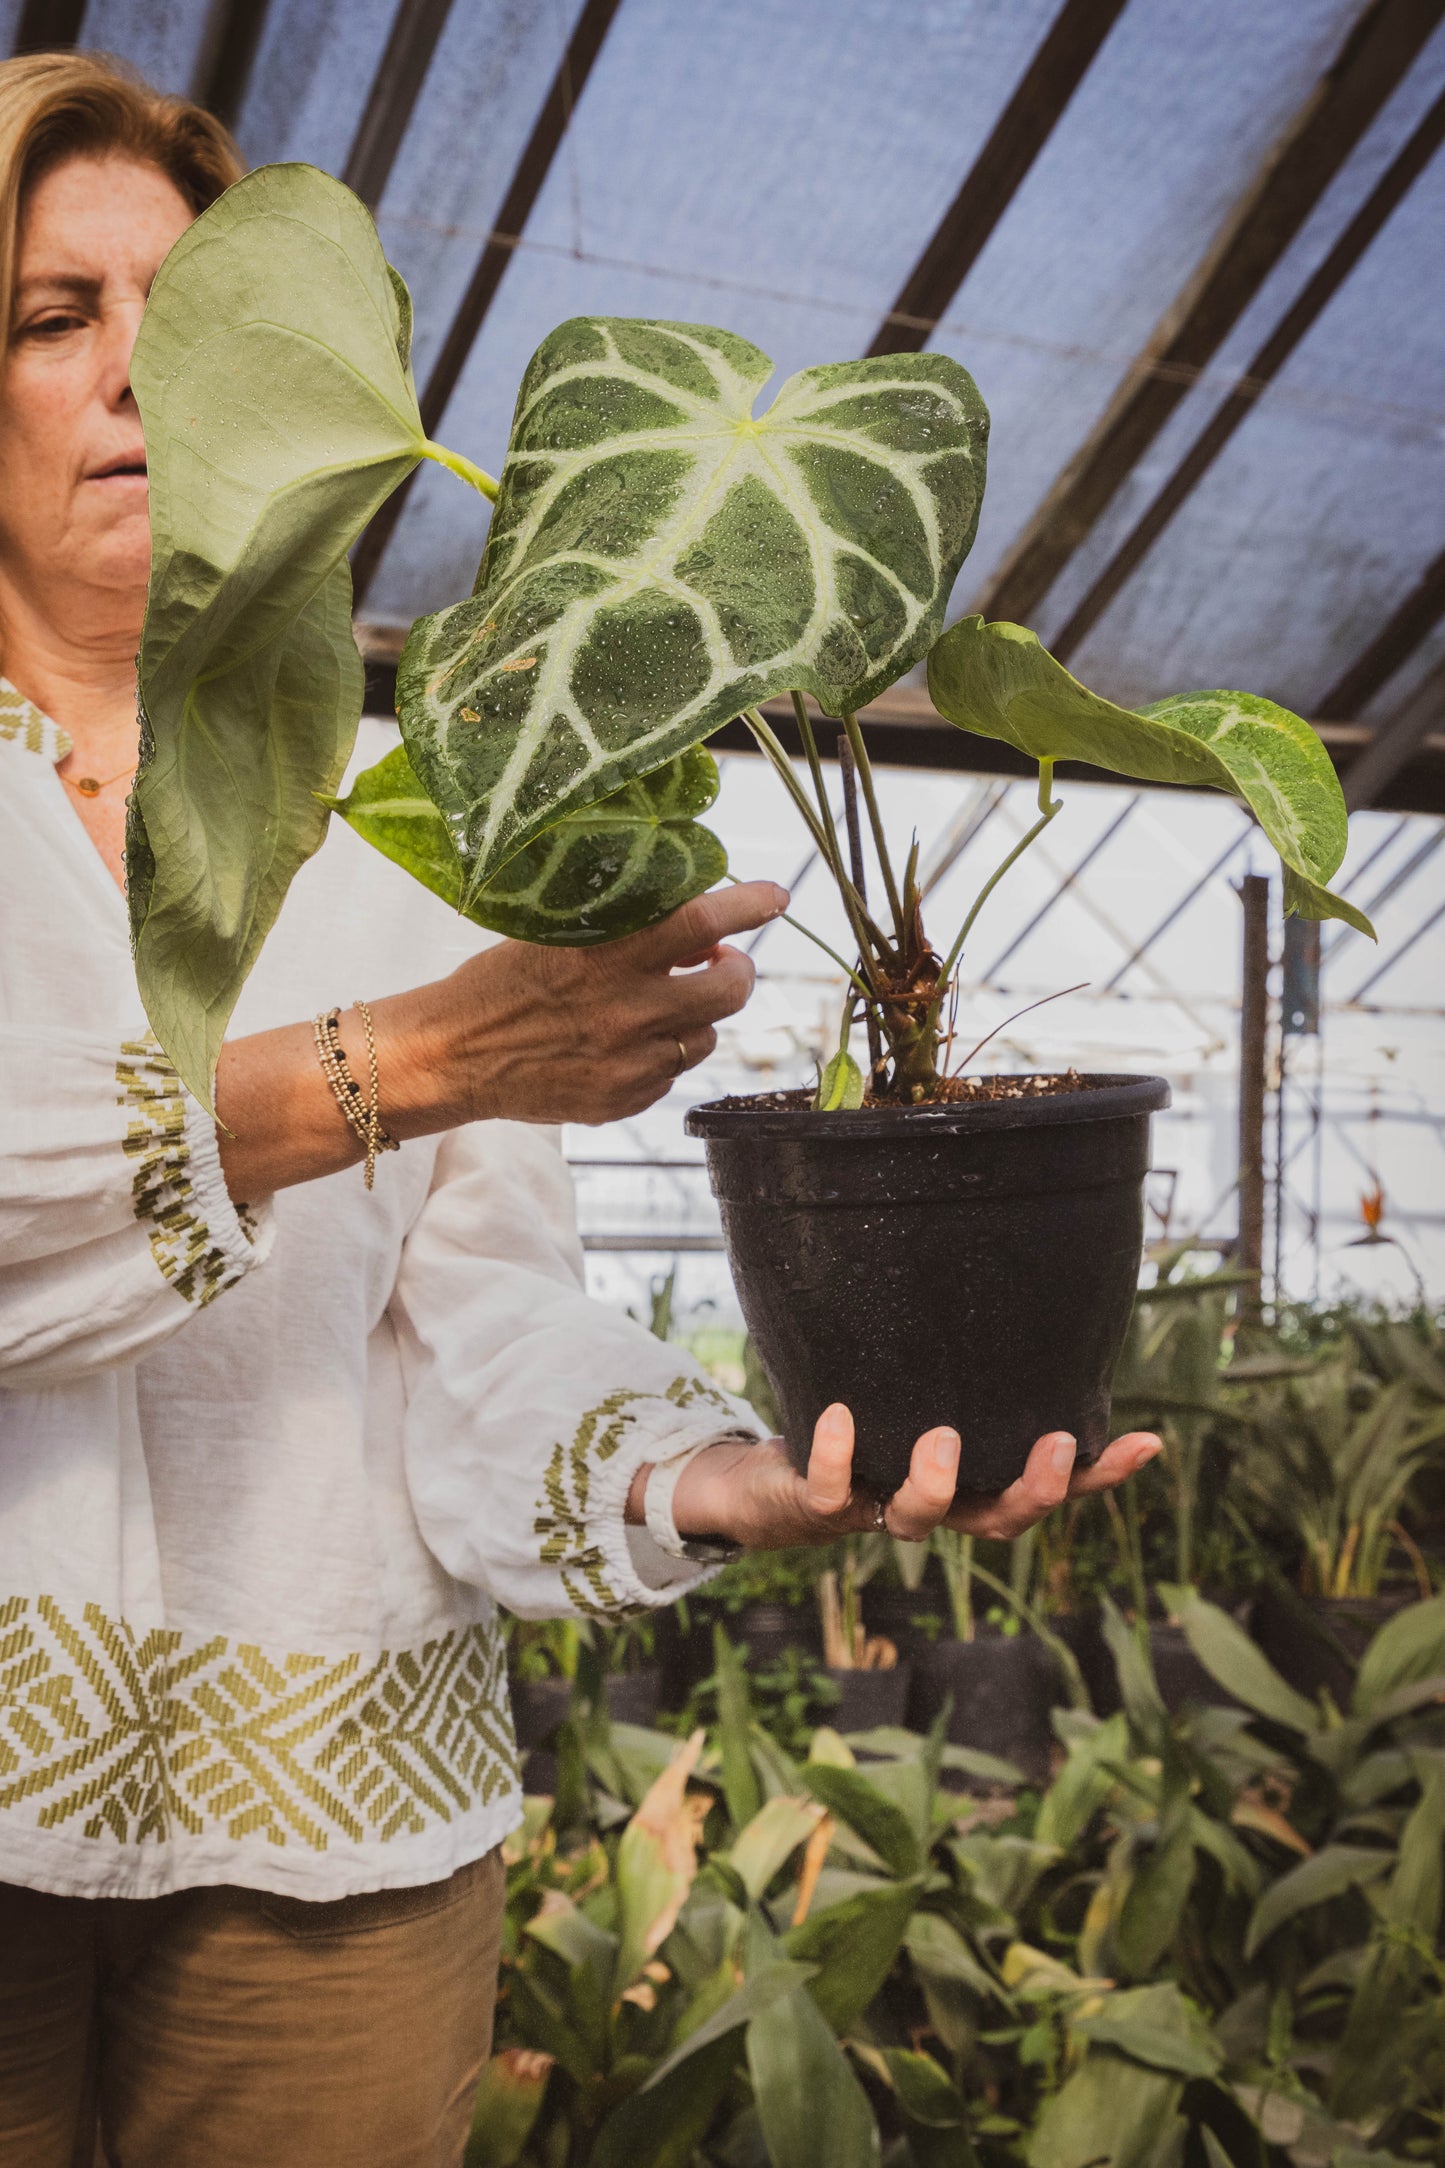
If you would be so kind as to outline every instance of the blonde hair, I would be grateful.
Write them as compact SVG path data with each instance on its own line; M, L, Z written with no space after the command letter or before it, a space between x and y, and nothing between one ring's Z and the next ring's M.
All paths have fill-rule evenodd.
M158 93L122 62L104 54L43 53L0 62L0 358L8 345L20 221L27 189L46 171L70 157L120 155L153 165L166 175L196 213L202 211L246 171L238 149L226 127L191 100Z

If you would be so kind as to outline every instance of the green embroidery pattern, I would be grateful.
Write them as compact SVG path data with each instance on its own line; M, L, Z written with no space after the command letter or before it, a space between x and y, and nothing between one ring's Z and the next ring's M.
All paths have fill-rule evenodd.
M325 1852L334 1837L356 1843L419 1834L517 1784L517 1765L500 1634L491 1623L448 1633L414 1650L359 1656L269 1655L221 1635L197 1642L169 1629L142 1636L89 1603L77 1622L49 1597L0 1603L0 1811L30 1810L39 1829L79 1822L85 1837L135 1845L187 1833L241 1839L260 1831L270 1843Z
M68 734L46 716L5 680L0 680L0 742L18 742L26 749L56 763L72 751L72 742Z
M662 1393L619 1389L585 1414L568 1448L560 1440L551 1451L533 1532L544 1539L540 1555L544 1563L558 1566L568 1596L577 1609L590 1616L613 1618L635 1615L648 1607L621 1601L605 1574L606 1558L587 1524L592 1470L612 1460L644 1409L656 1410L660 1404L678 1412L700 1405L714 1405L733 1423L736 1412L722 1392L702 1378L679 1376Z
M199 1209L189 1171L190 1148L185 1133L184 1090L174 1069L151 1037L122 1046L117 1072L121 1103L132 1115L121 1149L137 1164L131 1188L136 1219L148 1227L151 1248L160 1271L186 1301L205 1306L242 1276L242 1268L215 1245ZM254 1241L254 1226L242 1216L243 1231Z

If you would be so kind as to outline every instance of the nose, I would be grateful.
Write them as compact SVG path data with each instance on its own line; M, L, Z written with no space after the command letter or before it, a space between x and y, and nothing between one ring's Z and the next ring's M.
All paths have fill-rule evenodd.
M134 403L130 382L131 361L145 303L138 299L118 302L105 316L102 346L102 391L106 404L115 411Z

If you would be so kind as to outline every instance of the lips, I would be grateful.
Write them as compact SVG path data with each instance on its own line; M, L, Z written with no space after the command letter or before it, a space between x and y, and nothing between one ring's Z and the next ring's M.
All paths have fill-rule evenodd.
M120 456L100 466L88 475L86 479L97 480L120 478L147 479L147 469L144 456L132 458Z

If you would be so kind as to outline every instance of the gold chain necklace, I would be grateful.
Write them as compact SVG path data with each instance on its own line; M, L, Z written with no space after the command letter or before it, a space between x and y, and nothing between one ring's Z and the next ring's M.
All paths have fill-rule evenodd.
M74 779L64 775L59 778L67 788L88 799L92 799L118 781L129 778L134 772L136 763L132 762L109 778L100 779L87 775Z

